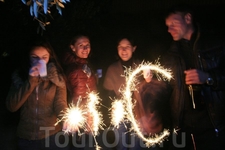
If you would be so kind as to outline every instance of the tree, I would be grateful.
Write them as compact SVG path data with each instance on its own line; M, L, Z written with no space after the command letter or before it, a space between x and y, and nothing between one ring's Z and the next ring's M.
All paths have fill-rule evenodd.
M53 18L51 14L51 8L55 6L55 7L58 11L59 14L62 15L62 8L66 7L63 5L66 4L68 2L70 2L70 0L21 0L24 4L28 6L30 11L30 15L34 17L34 19L38 21L39 22L39 26L40 28L41 26L42 30L46 30L46 28L45 27L50 24L49 17ZM38 32L39 30L39 28L38 27Z

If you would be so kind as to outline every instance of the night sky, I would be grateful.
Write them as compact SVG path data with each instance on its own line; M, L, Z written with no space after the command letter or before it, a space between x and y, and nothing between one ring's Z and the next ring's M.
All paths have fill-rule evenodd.
M92 0L71 0L71 2L66 4L61 17L55 9L56 8L51 8L53 19L48 17L48 20L52 23L46 27L46 29L42 34L49 39L57 54L60 56L68 47L71 37L78 33L85 33L89 35L91 39L92 49L92 53L91 58L97 67L105 67L117 58L116 51L116 43L119 36L126 33L133 35L137 45L136 57L152 61L167 49L172 39L168 33L164 21L164 14L169 7L179 3L184 2L192 6L196 11L197 18L204 29L211 32L225 33L225 2L221 0L191 0L187 1L183 0ZM0 43L1 54L6 51L11 57L21 55L24 47L31 38L37 34L38 22L34 20L29 13L29 7L25 6L20 0L5 0L5 3L0 2L0 17L1 23L0 27L1 33L1 45ZM103 64L106 66L101 66Z
M48 38L55 50L59 58L68 47L71 37L78 33L85 33L90 36L92 48L92 53L90 59L95 68L103 68L103 76L109 64L116 60L117 56L116 44L118 37L122 34L129 33L133 35L137 44L137 49L134 56L149 61L153 61L158 58L161 54L167 50L172 39L168 33L164 21L164 14L169 7L180 2L185 2L191 5L196 11L197 18L203 30L213 33L220 33L221 37L225 35L225 0L138 0L71 0L71 2L66 4L62 12L62 16L61 17L53 7L52 10L52 15L54 19L49 18L51 24L47 26L45 31L43 31L43 36ZM5 100L10 84L12 71L19 65L20 59L23 54L23 50L28 41L37 34L38 23L30 16L28 7L23 4L20 0L5 0L5 2L0 2L0 25L1 79L1 110L0 108L2 117L1 126L13 126L16 121L10 121L10 117L15 117L15 115L11 115L5 108ZM6 56L2 54L8 54Z

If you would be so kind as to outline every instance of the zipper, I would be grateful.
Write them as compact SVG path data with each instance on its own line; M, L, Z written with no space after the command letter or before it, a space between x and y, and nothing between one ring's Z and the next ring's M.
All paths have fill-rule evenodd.
M204 71L203 65L201 60L201 56L198 52L198 58L201 70Z
M35 111L36 119L35 123L36 121L36 126L38 126L38 102L39 98L38 93L39 95L39 86L38 84L35 90L36 90L36 106ZM35 130L36 130L35 134L36 132L35 138L38 139L38 133L37 129L38 131L37 127Z

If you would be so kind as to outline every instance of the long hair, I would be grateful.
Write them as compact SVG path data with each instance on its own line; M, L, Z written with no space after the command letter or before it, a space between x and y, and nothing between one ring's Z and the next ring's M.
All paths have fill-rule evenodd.
M170 122L171 118L170 113L170 106L169 102L171 93L171 89L167 82L161 81L159 81L156 79L154 77L150 83L145 83L142 87L140 94L141 94L141 97L145 111L146 112L150 111L151 113L155 112L157 116L161 118L163 120L164 126L170 126Z
M51 45L47 40L46 38L37 36L39 37L32 38L31 40L32 41L27 44L25 52L25 55L23 55L23 59L21 66L19 70L19 73L21 77L23 80L27 79L29 70L31 66L30 61L30 52L36 48L39 47L43 47L47 50L50 55L49 62L47 63L54 63L58 71L58 73L63 75L63 76L65 80L65 76L62 68L54 51Z
M84 34L79 34L75 36L74 36L70 42L70 45L74 45L77 41L79 38L84 37L90 40L89 36L88 36Z

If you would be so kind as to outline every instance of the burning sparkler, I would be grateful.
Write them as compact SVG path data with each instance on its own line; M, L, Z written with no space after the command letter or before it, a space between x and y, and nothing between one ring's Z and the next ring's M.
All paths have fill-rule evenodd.
M62 116L63 117L54 124L57 125L60 121L64 122L64 129L63 129L65 133L73 133L78 131L79 135L81 133L80 130L81 129L82 129L86 130L86 126L85 124L86 120L85 115L87 114L86 111L81 108L80 107L81 98L79 97L77 104L75 106L73 103L69 104L69 107L59 116Z
M98 133L99 129L103 129L103 124L104 126L103 122L102 115L98 110L98 106L100 103L100 99L98 95L93 92L91 92L88 96L88 105L87 105L89 113L92 114L93 119L92 123L93 121L92 127L91 125L93 133L94 136L98 135Z
M83 106L80 106L80 103L82 100L80 96L76 105L73 104L73 103L69 105L69 106L66 110L66 111L61 113L62 118L56 122L55 126L56 125L60 122L64 122L64 132L67 133L73 133L78 132L78 136L79 135L83 134L82 131L91 131L89 132L93 135L96 145L96 150L100 149L100 147L97 142L96 138L94 137L98 135L98 133L99 129L103 129L103 121L102 114L98 111L98 107L100 104L100 99L97 93L91 92L89 94L88 92L87 104ZM91 120L90 122L90 118L92 118Z
M118 116L116 117L112 117L112 118L111 122L113 126L117 128L118 127L120 122L122 122L122 119L123 121L126 115L126 113L124 109L124 105L122 100L115 100L114 102L113 100L112 107L112 116Z
M111 121L114 126L119 124L119 121L122 121L121 115L123 110L124 108L126 113L125 117L131 122L131 127L130 131L134 131L145 143L146 146L149 147L154 145L158 143L158 144L162 142L162 141L170 135L169 130L165 129L164 130L163 132L153 137L150 137L146 138L142 133L138 124L138 123L135 118L133 113L133 109L134 105L132 101L132 91L136 90L135 85L136 87L137 81L136 76L141 72L144 70L151 70L151 72L155 74L159 80L169 80L172 78L171 71L168 69L163 68L159 63L158 60L155 64L149 63L141 63L135 70L131 70L131 68L127 68L124 73L128 75L126 77L125 75L126 81L126 85L124 89L120 89L121 95L122 93L122 98L120 104L116 101L115 100L112 104L112 108L117 109L113 111L116 112L120 112L121 114L119 115L116 113L112 113L112 121ZM118 105L124 105L119 107L118 106Z

